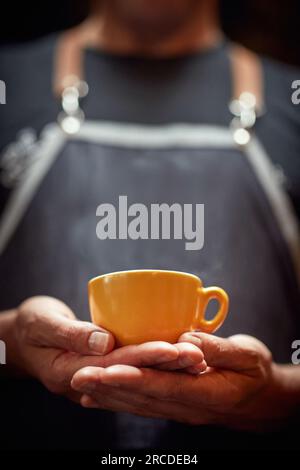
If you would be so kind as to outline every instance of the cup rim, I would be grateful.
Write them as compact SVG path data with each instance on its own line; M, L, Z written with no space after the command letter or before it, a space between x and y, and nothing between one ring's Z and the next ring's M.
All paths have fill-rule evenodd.
M198 276L194 274L181 271L171 270L158 269L154 269L148 268L150 269L144 269L124 270L107 273L91 278L88 282L88 284L90 284L97 280L104 278L108 276L112 276L121 274L125 274L148 273L155 272L171 274L177 274L190 277L191 278L195 279L201 283L202 284L201 280Z

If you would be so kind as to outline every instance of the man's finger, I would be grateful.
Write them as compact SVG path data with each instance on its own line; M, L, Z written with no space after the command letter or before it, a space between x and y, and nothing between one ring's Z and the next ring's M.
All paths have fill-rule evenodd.
M155 365L165 361L174 359L178 356L178 352L174 345L163 342L152 342L136 346L127 346L116 350L104 356L90 355L82 355L72 352L66 352L62 354L59 349L42 348L39 357L39 361L40 365L50 362L55 383L60 387L68 387L74 374L79 370L91 366L96 370L113 365L120 364L127 364L138 367L146 367L150 365ZM45 369L45 380L49 375L49 371Z
M199 375L195 375L174 371L170 372L152 369L153 368L137 368L132 366L122 365L116 365L104 369L92 367L88 367L80 370L75 374L71 382L72 388L84 394L90 394L99 390L104 385L121 389L130 393L137 393L162 400L171 401L182 403L188 403L192 406L217 406L232 401L234 394L240 385L236 372L228 371L226 375L213 372L213 368L212 370ZM241 386L245 383L245 376L242 375Z
M204 408L191 409L190 404L179 403L171 401L167 401L154 398L136 393L127 392L123 390L106 386L102 386L99 392L95 392L90 394L84 394L81 399L82 407L104 409L121 412L119 411L140 415L146 417L154 417L164 419L169 419L192 424L208 424L210 421L210 413Z
M184 334L179 338L178 342L190 342L200 348L204 355L205 360L210 367L221 368L236 371L241 371L256 368L259 360L263 357L268 360L269 352L265 346L259 341L247 335L237 335L226 339L204 333L196 332L189 332Z
M163 370L175 370L188 369L189 367L198 366L198 373L204 371L206 367L203 361L204 356L202 352L199 348L194 345L190 343L181 342L174 345L179 353L178 358L175 360L163 363L157 366L158 369Z
M179 372L167 372L158 370L142 368L142 369L126 365L116 365L107 368L87 367L78 371L74 376L71 383L72 388L77 391L88 394L93 391L97 391L99 386L106 385L113 387L121 388L127 391L146 395L163 400L180 401L190 400L190 398L195 392L197 385L197 377L187 374L183 374ZM201 394L201 388L196 395Z
M109 332L91 323L76 320L73 313L68 306L59 300L48 297L34 297L27 300L20 305L18 319L20 323L18 330L25 336L27 341L34 345L60 349L90 355L101 355L106 354L114 348L114 338Z
M138 345L131 345L122 347L114 350L104 358L104 367L106 367L117 364L122 364L131 365L137 367L144 367L153 366L172 361L176 361L179 356L179 352L175 345L161 341L152 341L154 342L149 342Z
M135 403L130 403L126 401L115 398L114 394L110 396L106 394L100 396L97 401L96 397L89 397L85 394L81 399L81 406L89 408L95 408L113 411L118 412L129 413L134 415L146 417L151 418L160 418L171 419L171 416L167 416L167 411L166 406L162 409L162 414L157 413L153 409L148 406L140 406ZM106 393L110 393L107 390Z
M62 316L54 312L46 315L41 314L34 317L34 322L30 324L26 330L27 338L32 344L54 348L62 349L68 351L76 352L85 355L103 355L108 353L114 348L114 338L109 332L90 323L70 319Z

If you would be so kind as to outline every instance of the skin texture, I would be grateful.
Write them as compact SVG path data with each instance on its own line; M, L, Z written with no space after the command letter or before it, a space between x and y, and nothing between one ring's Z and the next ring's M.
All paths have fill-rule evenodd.
M19 374L32 376L41 381L51 392L63 395L78 402L80 400L81 394L71 388L71 379L78 370L87 366L106 367L117 364L125 364L137 367L156 367L167 370L184 369L188 372L190 366L201 371L206 368L206 364L203 360L203 354L197 346L187 343L173 345L163 342L153 342L135 346L128 346L114 350L114 338L110 333L90 323L76 320L74 313L63 303L56 299L48 297L34 297L21 304L13 318L13 322L7 340L8 346L8 358L13 358L11 368L15 368ZM96 333L104 337L104 341L98 342L95 350L95 341L90 342L90 337Z
M269 430L283 425L290 415L292 407L288 400L284 400L289 396L284 388L284 375L280 368L273 363L270 351L259 341L249 336L239 335L224 339L195 332L182 335L179 341L193 343L202 349L208 368L201 374L196 376L175 372L158 371L150 369L119 365L102 369L90 367L83 369L75 374L72 381L72 388L85 394L80 401L82 405L89 408L99 408L132 413L143 416L170 419L192 425L213 424L247 430Z

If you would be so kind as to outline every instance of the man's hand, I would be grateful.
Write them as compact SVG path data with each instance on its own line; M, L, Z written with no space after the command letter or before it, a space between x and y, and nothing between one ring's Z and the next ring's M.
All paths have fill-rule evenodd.
M224 339L196 332L184 334L179 340L184 342L188 341L202 349L205 360L209 366L205 372L197 376L174 372L166 372L123 365L118 365L106 368L89 367L78 371L73 377L72 386L75 390L85 394L81 401L83 406L127 412L147 417L155 417L175 420L189 424L214 424L236 428L252 430L266 429L280 422L290 414L289 404L285 402L285 379L278 366L273 363L269 350L259 341L249 336L239 335Z
M73 376L78 370L88 366L107 367L116 364L125 364L137 367L156 367L170 369L192 368L190 372L200 371L206 368L202 353L196 345L181 343L174 345L163 342L152 342L137 346L129 346L113 350L114 346L114 338L110 333L90 323L76 320L72 311L63 303L56 299L48 297L34 297L22 303L15 313L11 313L0 315L7 324L10 318L14 319L9 329L11 332L7 341L9 346L8 355L8 365L14 366L21 374L27 374L40 380L50 391L67 396L72 400L79 401L82 394L76 392L71 388L70 383Z

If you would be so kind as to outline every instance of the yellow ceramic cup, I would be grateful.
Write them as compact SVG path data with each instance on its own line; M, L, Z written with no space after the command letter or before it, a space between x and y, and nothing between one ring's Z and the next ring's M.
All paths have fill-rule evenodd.
M89 283L89 300L92 319L94 323L112 332L116 339L118 346L158 340L174 343L183 332L195 330L211 333L221 326L226 317L228 310L228 297L223 289L216 287L204 288L200 279L195 275L181 272L158 270L134 270L107 274L91 279ZM206 307L211 299L217 299L220 308L212 320L205 320Z

